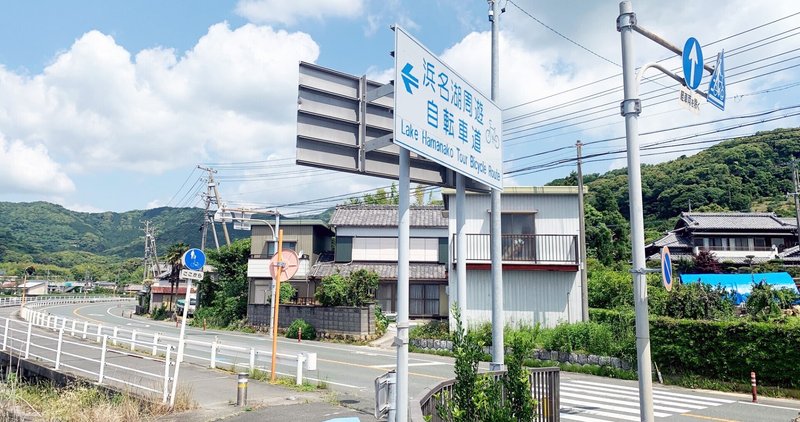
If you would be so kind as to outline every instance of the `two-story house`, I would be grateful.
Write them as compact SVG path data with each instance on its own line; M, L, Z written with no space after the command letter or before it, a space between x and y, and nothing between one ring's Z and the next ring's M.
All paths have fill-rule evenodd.
M336 233L335 261L331 262L319 262L312 266L309 277L312 282L319 283L324 277L338 273L345 275L360 269L374 271L381 277L375 299L385 313L396 313L398 242L398 214L396 205L359 205L337 206L329 223ZM410 213L409 313L412 318L431 317L444 317L448 315L447 283L448 222L443 206L411 206Z
M797 227L794 219L782 218L773 213L716 212L712 213L684 212L679 217L674 229L665 236L646 246L646 255L653 259L659 259L662 246L668 246L673 261L680 259L690 259L701 251L711 251L720 262L728 262L741 265L764 262L777 258L787 249L797 245Z
M281 218L279 228L283 233L283 248L295 251L299 258L299 267L297 273L288 281L297 291L296 303L314 303L315 284L308 277L311 266L332 253L333 233L326 223L318 219L300 218L293 219ZM253 222L251 229L251 251L248 263L248 321L254 325L269 325L269 311L266 305L270 302L273 281L269 269L270 259L277 253L276 226L274 219L263 222Z
M545 186L541 187L506 187L501 196L501 225L503 300L505 324L541 324L547 328L562 322L576 322L582 319L582 290L580 273L578 187ZM470 326L491 321L492 307L492 287L490 241L491 219L491 198L489 194L468 193L465 199L466 221L466 251L456 249L456 203L454 190L444 189L443 196L449 211L448 231L449 247L453 253L449 262L449 292L457 292L457 277L456 258L466 258L467 301L465 319ZM457 294L450 294L453 306Z

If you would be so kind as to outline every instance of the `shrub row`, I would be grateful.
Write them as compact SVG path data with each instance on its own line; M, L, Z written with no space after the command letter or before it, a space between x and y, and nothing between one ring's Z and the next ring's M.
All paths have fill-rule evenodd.
M650 317L650 334L652 358L659 366L662 372L679 375L694 374L725 381L749 380L751 370L756 372L759 381L769 385L796 388L800 386L800 350L797 346L800 342L800 323L777 324L737 320L714 321L677 319L665 317ZM609 326L618 339L634 339L635 318L633 312L592 309L589 314L593 322ZM627 347L632 347L629 340Z

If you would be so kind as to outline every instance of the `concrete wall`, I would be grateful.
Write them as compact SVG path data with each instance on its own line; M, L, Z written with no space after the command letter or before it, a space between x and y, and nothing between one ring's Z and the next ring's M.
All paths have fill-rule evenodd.
M312 325L320 336L335 336L339 335L357 337L368 337L376 334L376 321L374 315L375 305L360 308L352 307L331 307L281 304L279 315L279 328L287 328L295 319L302 319ZM269 326L269 305L248 304L248 321L250 325L264 327Z

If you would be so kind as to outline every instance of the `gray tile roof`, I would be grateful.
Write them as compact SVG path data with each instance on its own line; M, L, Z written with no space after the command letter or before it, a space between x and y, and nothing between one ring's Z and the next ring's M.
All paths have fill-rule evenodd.
M347 275L353 271L364 269L377 272L381 280L397 280L397 263L361 262L342 263L324 262L318 262L310 268L308 279L319 279L339 272L343 275ZM447 280L446 265L435 263L409 263L409 280Z
M660 248L664 246L673 247L680 247L693 248L693 244L691 243L689 239L682 235L674 232L669 232L667 235L653 242L650 246L654 246Z
M791 231L795 228L795 224L791 224L783 220L773 213L738 213L734 212L722 213L693 213L685 212L681 214L680 219L692 230L716 229L759 230L778 230Z
M360 205L347 205L337 206L330 220L330 226L381 227L397 227L398 217L397 206L391 205ZM445 215L445 210L443 206L412 206L410 210L410 227L447 228L448 220Z

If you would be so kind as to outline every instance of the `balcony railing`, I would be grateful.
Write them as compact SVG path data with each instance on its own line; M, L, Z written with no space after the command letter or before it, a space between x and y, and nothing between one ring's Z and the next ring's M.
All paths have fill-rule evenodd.
M579 255L577 235L543 234L531 235L510 234L501 236L502 254L503 261L532 263L548 263L577 264ZM490 245L490 234L466 234L466 262L491 262ZM455 250L453 254L453 263L457 259L459 251ZM453 240L453 245L457 244L455 234Z

